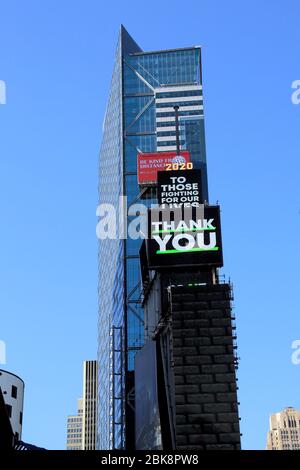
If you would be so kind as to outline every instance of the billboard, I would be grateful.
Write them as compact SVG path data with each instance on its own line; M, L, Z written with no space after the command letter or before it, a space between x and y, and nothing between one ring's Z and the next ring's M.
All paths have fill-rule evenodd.
M190 162L190 153L187 151L180 151L180 155L173 151L173 152L140 153L139 153L137 157L138 179L138 185L155 185L157 182L157 175L158 171L163 171L169 169L171 170L174 164L178 164L178 169L183 170L188 168L188 164L192 165Z
M162 269L180 267L190 267L213 266L219 267L223 265L222 246L220 216L220 210L219 206L200 205L199 207L183 208L179 208L172 210L157 208L149 209L148 216L148 225L149 233L146 242L147 254L149 269Z
M163 205L167 204L170 207L196 207L203 203L201 175L201 169L189 169L191 170L171 171L158 171L158 200L159 204Z

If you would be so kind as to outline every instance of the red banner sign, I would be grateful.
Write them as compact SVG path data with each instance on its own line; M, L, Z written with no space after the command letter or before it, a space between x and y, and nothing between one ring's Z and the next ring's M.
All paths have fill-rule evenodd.
M175 164L173 163L184 164L190 162L190 155L188 151L181 151L179 156L176 152L172 151L172 152L141 153L138 154L138 182L140 185L155 184L157 181L157 172L165 170L167 164Z

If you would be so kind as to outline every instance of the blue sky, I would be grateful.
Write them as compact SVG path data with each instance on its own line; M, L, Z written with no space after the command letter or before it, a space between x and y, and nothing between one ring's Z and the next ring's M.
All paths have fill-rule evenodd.
M52 449L65 448L66 416L76 411L76 400L81 394L82 360L96 358L97 340L97 242L95 235L97 194L97 164L102 124L111 75L119 26L122 22L144 51L195 45L203 45L203 73L210 200L221 202L225 263L224 273L232 279L234 285L240 365L238 376L241 423L244 449L265 448L269 414L288 406L300 407L300 367L291 363L291 342L300 338L299 303L299 239L300 217L299 179L300 170L299 149L300 106L291 103L291 83L300 77L300 55L299 2L272 0L221 1L199 0L163 2L155 0L147 4L136 0L125 2L27 0L0 1L0 77L7 85L7 105L0 105L0 194L1 233L0 254L0 339L7 343L7 369L21 376L26 383L23 440Z

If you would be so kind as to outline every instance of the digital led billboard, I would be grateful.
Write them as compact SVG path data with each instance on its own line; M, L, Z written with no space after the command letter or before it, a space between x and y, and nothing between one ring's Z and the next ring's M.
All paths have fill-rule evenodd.
M203 203L202 189L201 174L201 170L197 169L189 169L191 170L171 171L158 171L158 200L159 204L164 205L166 204L170 207L196 207Z
M149 233L146 241L148 265L150 269L163 269L173 267L223 266L221 230L220 217L220 210L219 206L215 206L201 205L203 206L188 208L180 208L173 210L163 209L159 208L149 209L148 216L148 225Z
M189 163L192 165L190 162L190 155L188 151L180 151L180 155L173 151L173 152L140 153L139 153L137 158L138 180L138 185L155 185L157 182L157 175L158 171L162 171L172 169L174 164L178 164L179 168L177 169L183 169L187 168Z

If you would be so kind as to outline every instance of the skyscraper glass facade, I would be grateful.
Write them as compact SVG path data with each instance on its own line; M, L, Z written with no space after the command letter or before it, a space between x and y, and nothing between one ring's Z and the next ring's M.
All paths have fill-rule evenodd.
M137 153L142 152L171 151L176 150L176 138L174 104L179 106L180 149L189 151L194 167L202 169L203 195L208 200L201 73L201 49L197 47L165 51L143 52L122 26L116 52L114 69L104 124L99 164L99 204L110 204L121 214L120 196L125 195L127 199L127 210L132 204L141 202L148 205L156 201L154 193L141 201L142 193L137 180ZM98 445L99 449L124 448L126 444L126 373L134 369L134 358L137 351L142 347L144 340L144 330L143 313L140 303L140 281L139 252L141 240L126 239L107 239L99 242L99 339L98 350L99 372L99 408ZM128 223L134 216L126 215Z

